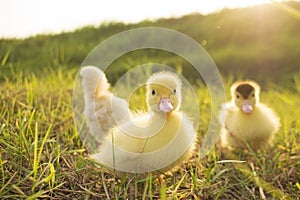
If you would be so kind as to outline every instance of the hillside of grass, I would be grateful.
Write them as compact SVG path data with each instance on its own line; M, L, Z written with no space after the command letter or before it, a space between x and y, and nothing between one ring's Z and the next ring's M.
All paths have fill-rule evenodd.
M207 130L210 120L210 96L205 85L197 85L195 92L200 102L200 124L197 131L199 141L191 159L171 174L167 174L164 178L164 183L158 182L157 178L150 175L146 179L138 180L131 177L120 179L90 159L75 127L72 109L72 93L75 70L68 73L60 69L56 71L51 71L46 76L38 77L33 74L24 78L22 74L14 74L14 80L8 80L0 84L0 199L106 199L248 199L276 199L299 199L300 191L300 128L299 113L300 89L295 93L273 83L269 83L268 90L262 93L261 100L273 108L281 120L281 127L275 138L274 147L265 152L256 153L252 151L247 153L239 152L233 158L239 161L225 161L229 158L221 156L220 152L214 149L202 160L199 156L199 151ZM144 94L135 93L131 98L134 102L139 101ZM250 157L255 166L253 170L247 161ZM226 90L229 91L230 82L225 82ZM133 109L140 108L140 104L133 104ZM300 82L300 73L294 78ZM133 196L129 193L134 185Z
M193 14L179 18L146 21L136 24L109 23L96 27L84 27L73 32L54 35L40 35L22 40L12 39L0 39L0 199L112 199L254 199L299 199L300 193L300 106L300 73L299 69L300 41L300 17L300 3L291 2L283 4L274 4L242 9L226 10L205 16L198 14ZM281 120L281 127L275 137L274 146L268 150L256 153L250 149L248 152L237 151L234 157L225 157L216 148L201 160L199 149L205 137L211 118L211 97L205 84L200 81L191 82L199 102L200 122L197 132L197 147L189 161L184 163L171 174L166 174L162 183L157 178L150 175L146 179L119 178L90 159L75 127L72 106L72 95L76 73L84 59L93 48L108 37L125 30L144 26L165 27L183 32L202 44L212 57L222 73L227 94L233 81L241 77L254 79L262 85L261 101L271 107ZM155 50L138 50L122 56L112 63L107 72L108 79L113 83L126 71L136 66L150 62L163 63L175 68L189 79L196 78L187 61L171 53ZM143 109L144 90L136 91L130 98L131 108Z
M98 27L84 27L75 31L56 35L40 35L23 40L9 39L0 39L0 48L1 68L0 81L14 72L26 74L37 73L53 69L64 68L68 69L78 68L90 51L102 41L122 31L139 27L163 27L173 29L188 35L203 45L215 62L222 73L226 76L230 74L241 74L246 78L251 78L263 83L270 80L283 84L292 82L291 74L299 71L300 65L299 61L300 49L300 17L299 13L300 7L299 1L282 4L273 4L240 9L229 10L225 9L217 13L205 16L198 14L192 14L180 18L162 19L155 21L145 21L135 24L111 23L103 24ZM185 65L184 61L179 59L174 55L166 53L158 53L146 51L133 52L123 56L114 63L115 69L114 74L121 75L126 69L136 67L130 62L134 59L134 64L142 64L146 62L156 62L166 64L173 67Z

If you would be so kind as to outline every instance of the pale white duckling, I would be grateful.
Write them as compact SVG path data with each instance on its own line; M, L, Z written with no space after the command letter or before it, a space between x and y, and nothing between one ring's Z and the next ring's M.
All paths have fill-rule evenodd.
M147 82L147 86L146 103L150 112L138 112L129 119L111 129L99 147L98 152L91 156L103 165L115 171L118 175L122 176L128 173L132 173L141 175L149 173L157 174L168 171L189 158L194 147L196 133L192 121L180 110L181 100L181 82L179 78L176 74L164 71L151 75Z
M220 121L224 122L221 134L221 147L225 147L230 149L243 148L247 147L248 144L252 149L257 150L271 144L273 140L275 134L278 130L280 126L279 118L276 115L270 108L263 104L259 102L260 86L256 83L252 81L247 81L243 82L237 82L232 85L231 90L232 101L223 105L223 109L220 113Z
M85 115L87 125L89 129L88 133L93 144L98 145L98 144L107 131L117 124L117 121L120 121L128 115L129 109L127 101L124 99L114 96L112 92L110 92L110 86L104 73L98 68L94 66L86 66L81 69L80 74L82 78L82 84L84 95L84 101L85 105L84 110L84 117Z

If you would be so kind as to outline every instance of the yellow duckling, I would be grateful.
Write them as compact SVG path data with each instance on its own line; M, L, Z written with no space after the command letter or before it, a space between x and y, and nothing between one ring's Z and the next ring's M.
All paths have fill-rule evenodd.
M127 101L124 99L114 96L112 92L109 92L110 86L105 75L99 68L92 66L86 66L81 69L80 74L82 78L82 84L84 95L84 100L85 104L84 111L84 115L86 119L89 130L88 134L89 134L91 142L93 141L97 145L104 135L114 126L121 120L127 116L129 111L129 107ZM113 111L116 113L113 116Z
M260 86L256 83L252 81L247 81L243 82L238 82L232 85L231 90L232 101L223 105L223 109L220 113L220 120L225 122L222 130L221 137L221 147L231 148L238 148L242 147L245 148L247 143L252 149L256 150L266 146L267 145L272 143L275 134L278 130L280 126L279 118L275 114L272 110L265 105L259 102Z
M181 99L181 82L177 75L170 72L162 71L151 76L147 82L147 86L146 103L150 112L141 112L131 115L131 118L124 121L110 130L99 147L98 152L92 155L92 158L116 172L121 176L130 173L144 174L150 172L157 174L168 171L178 165L185 160L189 158L194 147L196 133L192 121L186 117L184 113L180 111Z

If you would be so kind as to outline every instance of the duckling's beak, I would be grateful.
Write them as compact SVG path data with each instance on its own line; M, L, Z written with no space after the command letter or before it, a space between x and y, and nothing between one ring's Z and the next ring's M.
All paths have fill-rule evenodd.
M251 102L245 101L247 102L244 102L242 106L242 110L247 114L250 114L253 110L253 106L249 103Z
M163 96L160 101L159 108L160 110L166 113L170 112L171 110L172 112L173 106L171 102L170 98L166 97L164 98Z

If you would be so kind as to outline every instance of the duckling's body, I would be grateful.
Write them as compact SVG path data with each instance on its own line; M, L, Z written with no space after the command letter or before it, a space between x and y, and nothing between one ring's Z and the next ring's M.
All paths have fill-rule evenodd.
M93 158L111 168L115 169L117 173L122 175L126 172L133 173L155 172L160 173L170 170L183 161L190 157L192 149L194 148L193 142L194 138L194 129L192 123L184 116L179 112L175 112L169 115L168 115L166 119L162 116L153 115L149 120L154 124L149 126L143 130L140 130L144 128L131 129L130 135L123 130L130 129L132 125L131 122L126 122L118 127L113 128L101 145L99 149L99 153L92 155ZM161 122L156 122L159 120L166 120L164 125L160 128ZM157 134L152 131L156 131L160 129ZM155 124L159 124L159 126L155 126Z
M181 95L180 93L181 83L177 77L173 74L164 72L153 75L147 82L147 104L150 112L140 112L132 115L130 119L125 120L120 124L111 129L106 136L99 147L98 153L92 155L92 157L104 165L114 170L120 175L128 173L140 173L155 172L159 173L167 171L189 158L194 147L195 137L195 130L193 126L193 122L186 117L179 109L181 101Z
M230 102L225 105L221 115L224 121L224 125L221 134L221 141L222 147L235 148L244 148L248 145L255 150L260 149L268 145L271 145L275 134L278 130L280 125L278 118L272 110L264 104L259 102L259 92L260 88L256 83L251 81L245 82L239 82L233 85L231 89L232 97L232 102Z
M274 137L274 133L277 132L279 126L278 123L278 119L273 112L273 111L263 104L258 104L260 105L256 105L255 110L249 115L244 113L240 110L235 107L227 109L225 121L225 125L222 131L221 139L224 146L229 146L233 148L244 147L246 141L253 149L257 149L266 145L272 143Z

